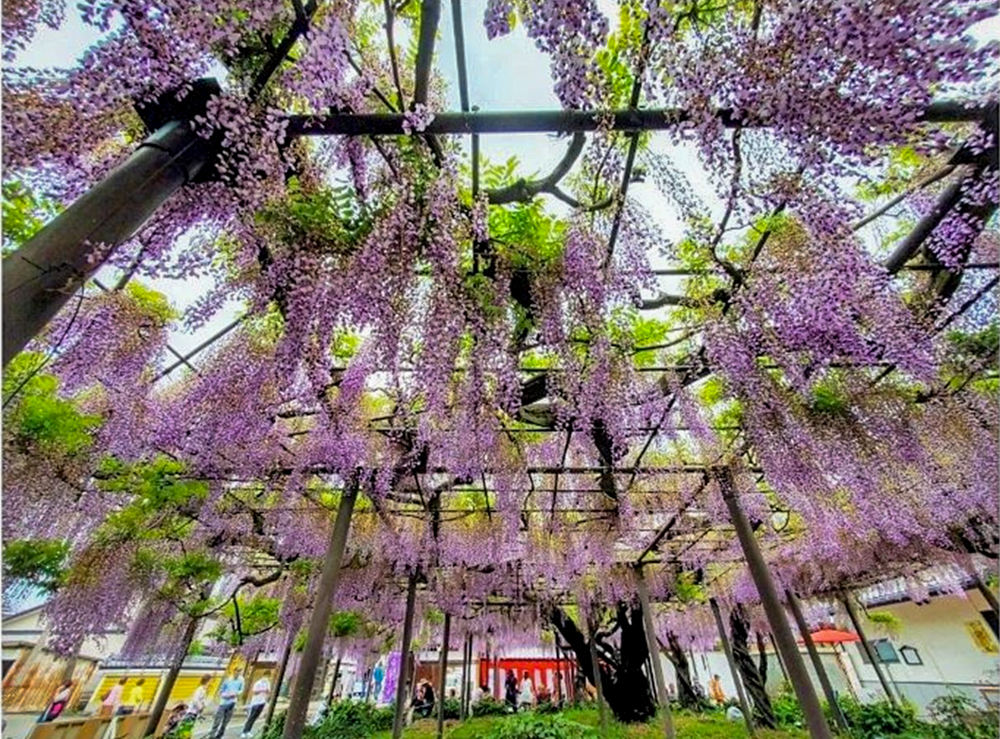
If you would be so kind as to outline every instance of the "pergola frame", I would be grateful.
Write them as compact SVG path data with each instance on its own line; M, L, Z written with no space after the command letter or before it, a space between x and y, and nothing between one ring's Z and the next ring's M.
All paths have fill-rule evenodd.
M472 144L472 196L480 194L479 136L500 133L575 133L574 145L550 176L534 183L521 183L529 189L505 195L512 198L526 194L529 199L545 192L566 201L568 197L558 189L559 180L569 171L582 145L581 133L598 131L627 133L629 142L623 176L615 197L590 209L615 207L607 249L609 260L615 246L641 131L670 130L691 119L687 111L680 109L640 109L639 104L642 77L648 52L648 34L644 34L643 50L632 89L628 109L612 111L539 111L471 112L460 0L452 0L461 111L438 113L422 132L415 134L425 141L439 165L442 151L436 135L470 135ZM560 488L560 478L583 475L631 475L623 494L629 494L637 477L651 475L701 475L703 481L684 506L657 529L634 563L637 568L665 560L648 560L666 542L697 547L710 530L728 537L733 532L727 527L709 527L691 543L669 535L713 476L719 480L736 525L736 530L749 559L763 561L758 550L746 540L749 532L733 489L721 469L711 466L685 465L671 467L643 466L641 460L666 422L670 407L657 424L636 431L647 437L632 466L616 466L612 462L592 467L566 466L566 456L573 434L584 429L544 427L508 430L512 433L563 432L567 435L561 464L549 467L530 467L526 470L531 486L529 493L552 497L552 507L525 510L529 513L557 513L556 500L559 494L607 494L605 488L588 489ZM77 240L77 251L85 241L117 243L130 237L146 216L115 224L115 241L101 238L106 219L88 231L71 228L75 204L63 215L62 234L58 222L24 245L5 266L4 295L10 295L4 317L5 363L11 358L10 349L21 349L25 343L8 348L8 324L20 320L17 292L55 271L57 275L42 288L51 292L55 284L61 297L48 296L44 315L51 316L98 265L83 267L79 258L67 258L57 267L48 267L52 259L34 259L33 245L45 241L48 255L54 247L70 247L66 239ZM377 143L377 137L405 135L407 120L393 42L393 7L387 0L385 7L390 57L398 94L396 104L377 89L373 92L391 113L363 114L346 111L287 116L288 132L291 137L340 135L369 137ZM194 180L213 155L191 133L159 151L159 156L149 154L148 142L139 149L153 165L143 171L144 185L171 172L175 173L157 191L143 196L161 202L184 183ZM421 12L412 106L426 104L436 34L441 11L441 0L423 0ZM933 214L916 226L887 265L893 275L903 270L945 272L940 264L906 264L948 212L961 206L953 188L943 195ZM249 90L249 101L257 100L300 38L307 33L320 1L293 0L296 19L275 52L265 63ZM916 120L929 123L952 122L976 122L996 130L996 104L971 105L961 102L941 101L917 112ZM342 502L330 544L331 549L318 598L328 604L336 583L335 570L341 559L357 487L355 482L349 505ZM316 669L317 659L303 665L293 693L285 735L287 739L300 735L307 697ZM236 328L244 318L238 318L185 354L166 347L178 360L161 371L157 380L167 376L182 365L199 372L190 360ZM703 355L699 352L689 363L643 368L639 372L680 372L682 385L694 383L709 375ZM722 126L738 132L744 128L768 126L768 120L751 117L736 118L730 109L715 112ZM995 149L977 157L962 149L953 156L950 167L970 165L979 170L988 164L996 165ZM815 738L829 736L821 715L816 719L815 695L801 694L809 715L810 730ZM441 515L453 510L441 507L441 497L447 490L435 490L436 505L432 508L418 488L419 497L406 500L407 505L422 504L425 512L441 523ZM309 637L322 640L327 614L319 607L314 614ZM553 476L551 489L535 489L534 474ZM702 274L696 270L662 269L653 272L662 276ZM409 583L407 624L412 626L412 602L416 580L411 576ZM762 593L770 618L776 606L775 592ZM965 264L965 269L997 270L996 263ZM419 475L448 473L443 469L410 471L419 486ZM778 640L788 642L790 633L771 618L773 628L782 632ZM804 671L795 649L796 665L788 665L796 673ZM29 330L37 331L45 321L29 320ZM767 572L751 562L751 569L769 579ZM484 478L480 491L486 498L490 489ZM580 512L609 513L612 509L597 508ZM989 206L984 222L995 212L996 202ZM880 378L892 371L892 366L883 364ZM177 134L176 118L170 120L171 135ZM163 127L154 134L153 139L163 139ZM454 492L469 492L467 486L456 486ZM673 730L668 719L666 734L672 737ZM781 653L788 664L787 643ZM759 253L767 234L763 236L754 256ZM740 281L735 279L731 291L739 289ZM972 306L971 301L960 309L959 314ZM394 433L398 428L374 429ZM554 370L531 370L542 375ZM128 276L115 287L123 288ZM759 22L759 14L754 18L754 30ZM12 275L13 288L5 276ZM769 590L758 580L759 589ZM671 553L673 562L680 554ZM400 516L410 513L399 509ZM462 508L454 512L470 513ZM996 277L987 288L996 284Z

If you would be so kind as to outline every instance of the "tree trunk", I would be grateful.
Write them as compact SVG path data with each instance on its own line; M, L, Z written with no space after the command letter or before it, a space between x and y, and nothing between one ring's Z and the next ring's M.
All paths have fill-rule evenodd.
M756 640L758 651L758 670L760 674L761 681L766 689L767 679L767 653L763 635L760 631L756 631Z
M620 631L620 648L616 649L599 639L594 646L600 658L601 678L604 696L612 712L618 720L628 723L645 722L655 714L656 707L647 677L643 668L648 655L641 611L640 607L619 603L616 613L616 621ZM580 672L594 683L595 677L590 641L580 630L576 623L560 608L554 607L550 615L551 622L576 656Z
M667 632L667 647L664 652L674 667L676 676L677 699L681 706L690 710L701 711L707 709L707 702L700 685L692 679L689 661L676 635L672 632Z
M730 613L730 626L733 655L745 687L752 702L754 719L758 726L773 729L777 728L773 708L765 688L764 677L751 657L748 644L749 634L749 623L741 606L737 605ZM766 660L763 665L766 669Z

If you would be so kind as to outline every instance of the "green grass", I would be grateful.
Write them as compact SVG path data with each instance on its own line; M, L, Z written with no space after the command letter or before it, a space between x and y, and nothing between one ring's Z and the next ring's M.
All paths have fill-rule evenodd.
M749 736L743 723L727 721L720 712L699 715L675 714L674 719L677 736L686 739L744 739ZM463 723L455 720L445 721L444 739L478 739L485 736L499 723L507 720L507 716L489 716L469 719ZM663 735L662 721L658 720L644 724L626 725L609 719L609 739L661 739ZM436 720L425 719L416 721L402 732L404 739L434 739L436 735ZM578 708L565 710L562 715L568 720L592 727L599 726L599 714L595 708ZM808 736L805 732L793 729L773 731L757 730L757 739L803 739ZM391 739L391 730L373 734L373 739Z

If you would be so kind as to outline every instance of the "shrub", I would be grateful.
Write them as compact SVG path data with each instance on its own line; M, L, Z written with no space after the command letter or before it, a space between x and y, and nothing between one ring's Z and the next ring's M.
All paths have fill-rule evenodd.
M345 700L332 705L320 724L311 730L309 739L366 739L374 732L392 728L393 714L391 710L377 708L368 702Z
M928 706L930 715L935 723L930 729L931 735L936 739L997 739L1000 735L995 711L985 709L977 704L970 698L961 694L954 693L934 699Z
M505 721L501 722L487 735L487 739L581 739L594 736L594 729L582 725L570 722L560 715L540 715L536 713L525 713L516 715Z
M804 724L804 718L796 696L793 693L783 690L776 695L771 699L773 711L777 722L779 726L801 728Z
M473 717L486 716L504 715L508 713L508 709L505 703L497 700L491 696L487 696L473 704L471 708Z
M286 715L286 711L274 714L271 722L267 726L260 739L281 739L283 732Z
M444 711L444 719L460 719L461 704L459 699L455 698L449 698L441 702L437 702L433 715L436 717L441 706L443 705Z
M913 706L907 703L896 707L888 701L881 701L866 704L860 703L852 697L845 696L840 699L840 705L855 739L882 739L882 737L898 735L915 729L919 726Z

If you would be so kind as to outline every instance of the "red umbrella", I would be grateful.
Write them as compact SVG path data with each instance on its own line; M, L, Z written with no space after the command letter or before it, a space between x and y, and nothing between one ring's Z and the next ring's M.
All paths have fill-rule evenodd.
M836 629L821 629L811 634L812 641L816 644L832 644L856 642L861 640L855 633Z

